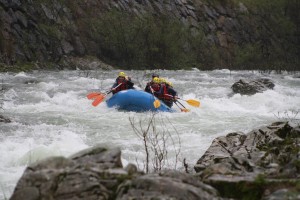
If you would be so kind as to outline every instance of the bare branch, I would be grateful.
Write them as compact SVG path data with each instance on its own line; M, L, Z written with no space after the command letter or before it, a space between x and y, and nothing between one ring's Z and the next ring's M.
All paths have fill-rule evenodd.
M175 169L176 169L180 153L181 143L180 138L178 132L167 117L168 122L166 123L162 116L152 112L148 119L139 119L137 123L132 116L129 120L134 132L143 142L145 153L145 159L146 173L150 172L149 166L151 166L152 170L156 172L161 170L167 167L170 167L169 160L168 156L170 147L175 153ZM170 131L170 129L174 129L176 131ZM176 135L175 137L173 136L174 132Z

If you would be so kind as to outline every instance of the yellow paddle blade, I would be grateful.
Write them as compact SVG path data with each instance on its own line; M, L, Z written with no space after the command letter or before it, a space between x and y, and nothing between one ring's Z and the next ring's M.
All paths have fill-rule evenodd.
M153 103L154 107L156 108L160 107L161 104L159 100L156 99Z
M200 107L200 102L196 100L190 99L191 100L186 100L187 103L192 106L196 107Z

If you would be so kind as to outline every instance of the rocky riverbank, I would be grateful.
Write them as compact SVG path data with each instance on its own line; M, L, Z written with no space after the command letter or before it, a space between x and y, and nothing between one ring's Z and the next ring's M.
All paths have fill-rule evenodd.
M99 146L82 151L68 158L60 157L53 157L28 166L18 183L10 200L29 199L105 199L221 199L227 198L238 199L300 199L299 181L300 175L299 159L300 131L300 126L292 127L286 122L277 122L267 126L261 127L246 134L240 132L232 133L215 139L207 151L200 158L195 166L195 173L191 174L169 170L158 173L145 174L137 169L132 163L125 167L121 163L121 151L117 149L107 149Z

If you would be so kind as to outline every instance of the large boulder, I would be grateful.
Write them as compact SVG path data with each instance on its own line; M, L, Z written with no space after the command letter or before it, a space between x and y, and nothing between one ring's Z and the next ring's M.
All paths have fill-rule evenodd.
M108 149L98 146L80 152L68 158L60 157L52 157L36 163L28 167L19 181L10 200L34 200L45 199L66 200L81 199L88 200L111 199L189 199L220 199L217 194L216 190L198 180L193 175L172 171L167 171L157 174L144 174L138 171L136 165L130 164L124 169L121 162L121 151L118 149Z
M231 87L234 93L239 93L243 95L252 95L258 93L260 93L269 89L273 89L275 85L274 84L271 80L264 78L263 79L259 79L251 81L247 81L243 79L241 79L237 82L232 85L232 87Z
M258 199L267 194L274 192L276 194L275 190L286 189L293 193L296 189L296 194L300 196L300 192L297 189L297 184L300 180L300 170L299 163L300 127L293 128L286 122L279 122L256 129L247 134L239 132L231 133L225 136L219 137L213 140L212 144L202 157L198 161L194 168L200 179L206 183L211 185L218 189L222 196L233 198L246 198Z
M82 151L68 158L60 157L51 157L34 164L28 167L19 181L11 198L11 200L18 200L25 199L29 200L40 199L54 199L58 200L77 199L108 199L113 193L113 189L117 187L128 175L127 171L122 168L122 164L120 158L121 153L119 149L114 149L110 150L99 147L96 147Z
M196 200L200 199L204 200L219 199L221 198L217 198L217 191L212 187L201 182L194 177L188 174L175 171L166 171L156 174L149 174L142 176L136 178L121 185L119 189L118 200L135 199L183 199Z

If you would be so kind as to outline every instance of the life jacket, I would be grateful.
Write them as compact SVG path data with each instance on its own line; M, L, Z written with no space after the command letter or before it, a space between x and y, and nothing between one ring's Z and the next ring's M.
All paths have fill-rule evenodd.
M122 84L118 87L117 87L114 93L116 93L123 90L127 90L128 88L127 80L125 79L122 80L118 78L116 79L117 85Z
M153 92L158 92L160 89L160 84L154 83L155 82L150 82L150 87L155 91Z
M162 92L159 96L159 98L165 101L171 101L173 100L173 96L168 93L168 89L167 85L163 83L162 85L161 83L161 87L163 88Z

